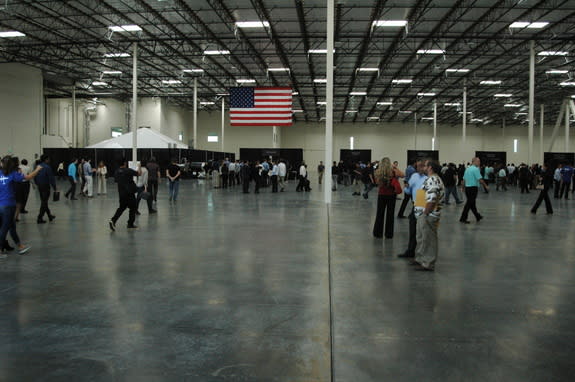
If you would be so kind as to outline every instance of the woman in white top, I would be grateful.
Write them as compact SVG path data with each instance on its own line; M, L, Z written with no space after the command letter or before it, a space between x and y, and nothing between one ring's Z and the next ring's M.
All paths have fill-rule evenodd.
M107 168L103 161L100 161L96 172L97 176L97 191L98 195L103 194L107 194L107 181L106 183Z

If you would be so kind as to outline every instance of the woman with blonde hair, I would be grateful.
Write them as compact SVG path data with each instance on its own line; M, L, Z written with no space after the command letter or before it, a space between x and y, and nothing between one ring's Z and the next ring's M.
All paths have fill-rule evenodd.
M373 236L379 238L383 237L384 233L384 216L385 218L385 238L392 238L394 231L394 212L396 196L402 192L401 187L397 179L397 175L393 167L389 158L385 157L380 162L375 174L375 179L379 188L378 195L376 218L373 230Z
M107 194L107 185L106 180L107 172L107 168L104 162L100 161L97 168L96 172L97 176L97 191L98 195L103 194Z

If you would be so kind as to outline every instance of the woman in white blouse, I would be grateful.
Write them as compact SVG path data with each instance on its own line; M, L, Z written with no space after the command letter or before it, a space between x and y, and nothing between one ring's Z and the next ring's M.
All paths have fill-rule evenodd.
M107 169L103 161L100 161L98 165L96 173L97 175L97 191L98 195L103 194L107 194L107 185L106 181Z

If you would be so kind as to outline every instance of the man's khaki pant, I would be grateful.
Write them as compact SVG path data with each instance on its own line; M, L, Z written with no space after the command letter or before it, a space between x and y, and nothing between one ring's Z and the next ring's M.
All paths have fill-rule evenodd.
M417 218L416 238L417 244L415 254L415 260L424 267L434 269L434 265L437 259L438 251L438 233L437 233L439 222L439 218L423 214Z

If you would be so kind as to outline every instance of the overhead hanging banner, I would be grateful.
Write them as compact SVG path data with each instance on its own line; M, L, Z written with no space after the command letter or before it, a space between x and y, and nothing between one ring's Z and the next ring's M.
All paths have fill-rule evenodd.
M230 126L292 126L292 89L287 87L237 87L235 88L230 88Z

